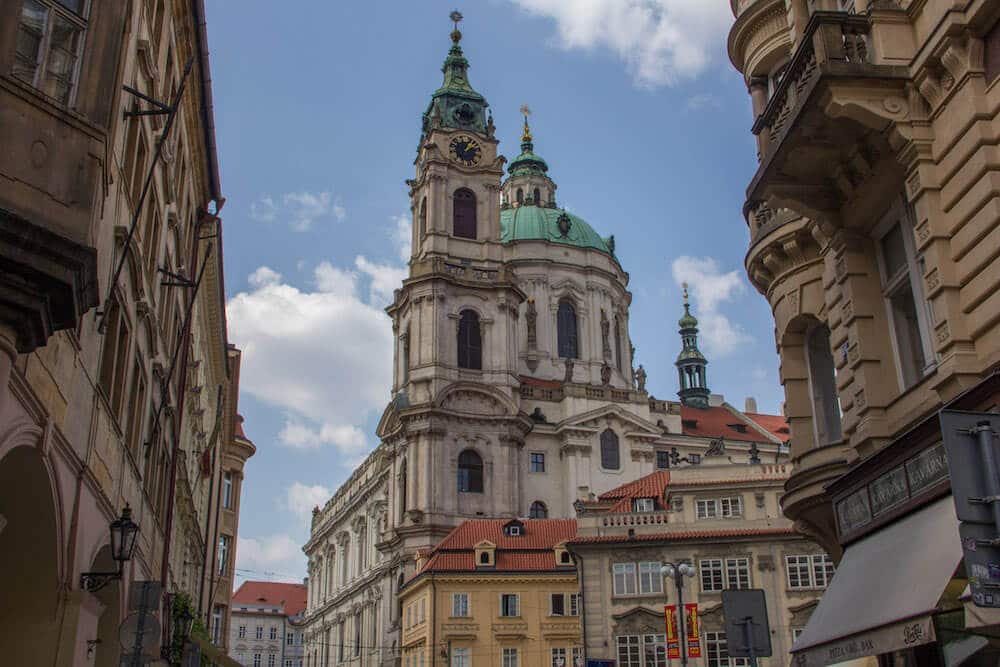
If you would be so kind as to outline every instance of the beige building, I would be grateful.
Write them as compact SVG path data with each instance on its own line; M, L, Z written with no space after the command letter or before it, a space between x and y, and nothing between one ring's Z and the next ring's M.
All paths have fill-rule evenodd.
M728 657L720 593L727 589L762 589L766 598L773 657L759 660L761 665L786 665L792 642L803 629L833 573L833 561L819 547L794 531L791 522L781 515L779 500L791 467L786 462L737 466L718 456L708 456L701 465L677 467L653 473L579 505L577 535L566 544L578 568L582 595L584 652L587 659L614 660L619 667L665 667L668 663L664 622L664 604L697 604L702 657L690 659L690 664L712 667L735 667L746 662ZM694 566L695 575L685 580L683 598L679 602L674 580L661 576L662 565L686 563Z
M939 650L962 635L941 633L940 613L953 610L963 628L960 600L945 594L966 580L941 438L937 415L942 406L984 412L998 409L996 373L1000 359L1000 285L997 135L1000 130L1000 6L995 1L733 0L734 23L727 42L732 63L744 76L752 100L759 166L748 187L744 210L751 237L746 266L749 277L773 308L795 467L781 500L784 513L840 562L838 574L796 651L804 663L821 664L877 654L898 660L943 661ZM850 610L849 591L866 590L873 554L895 548L907 559L875 572L885 590L908 590L914 583L898 573L921 572L928 585L909 596L892 596L863 615ZM938 551L898 541L915 532L948 549Z
M307 593L305 584L296 584L258 581L245 581L232 596L232 624L228 643L230 656L240 665L247 667L303 667L305 637L300 624L306 603Z
M203 3L168 0L129 2L17 0L0 5L0 175L0 468L0 565L11 574L0 611L0 652L6 663L22 665L118 665L120 623L134 607L129 595L135 581L160 581L164 595L149 605L163 622L181 592L207 628L212 622L213 563L232 564L232 553L218 554L215 529L225 469L236 470L251 452L236 436L237 355L227 347L222 280L221 198L212 116ZM118 578L102 576L117 570L109 542L109 526L128 507L140 530L135 551ZM169 106L184 86L169 135L165 115L136 115L158 108L124 86ZM224 524L235 545L236 523L233 515ZM166 629L157 644L172 641Z

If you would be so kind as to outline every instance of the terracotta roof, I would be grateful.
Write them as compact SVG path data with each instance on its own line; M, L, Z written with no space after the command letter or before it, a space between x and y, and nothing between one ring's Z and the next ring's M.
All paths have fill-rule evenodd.
M724 406L719 406L702 409L681 405L682 431L685 435L689 435L710 438L722 438L735 441L758 442L771 442L768 438L757 432L753 425L746 423L740 414ZM752 421L769 433L773 432L771 427L777 428L777 419L787 425L783 417L768 415L755 415ZM744 425L745 433L738 430L734 425ZM768 422L769 426L764 426L764 421Z
M245 581L232 596L231 607L244 606L250 607L257 606L273 606L282 608L286 616L296 616L305 610L307 599L307 589L304 584L300 584L254 581Z
M790 526L786 528L739 528L697 531L682 531L670 533L637 534L631 537L624 535L592 536L574 538L569 544L588 544L657 541L678 541L700 539L734 538L760 536L798 535Z
M241 415L237 414L235 420L235 425L234 429L236 437L249 441L249 439L246 435L243 427L244 417Z
M564 384L560 381L545 380L528 376L518 376L521 383L526 385L552 389L559 388Z
M600 495L599 499L603 501L618 500L609 510L613 512L632 512L632 501L637 498L654 498L657 509L663 509L662 504L663 493L670 480L670 474L668 470L659 470L638 479L615 488Z
M786 443L790 438L790 431L788 423L785 417L777 415L771 415L755 413L743 413L749 418L771 433L776 437Z
M554 547L573 538L576 534L577 524L575 519L515 519L524 525L522 536L509 536L504 533L504 527L514 519L467 520L458 526L435 547L429 560L415 577L427 572L501 571L553 571L561 567L556 563ZM487 568L476 568L474 546L488 540L495 545L495 566Z
M473 549L477 543L487 540L495 544L498 550L517 550L552 549L555 545L576 535L576 519L516 519L524 525L524 535L511 537L504 534L503 527L513 519L485 519L465 521L454 529L435 548L435 552Z

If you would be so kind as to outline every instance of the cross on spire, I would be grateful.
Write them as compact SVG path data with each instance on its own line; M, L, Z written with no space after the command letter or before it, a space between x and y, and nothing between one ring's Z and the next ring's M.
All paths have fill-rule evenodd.
M528 122L528 118L531 113L531 110L527 104L521 104L520 111L524 118L524 123L522 135L522 143L529 143L532 141L532 137Z

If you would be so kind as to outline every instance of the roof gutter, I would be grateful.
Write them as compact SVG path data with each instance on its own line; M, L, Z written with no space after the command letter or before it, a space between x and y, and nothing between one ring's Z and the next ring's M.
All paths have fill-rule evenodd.
M201 79L201 111L203 123L205 144L208 151L208 167L211 195L216 204L216 216L224 205L225 199L221 194L220 172L215 131L213 97L212 93L206 16L204 0L192 0L192 7L195 19L195 29Z

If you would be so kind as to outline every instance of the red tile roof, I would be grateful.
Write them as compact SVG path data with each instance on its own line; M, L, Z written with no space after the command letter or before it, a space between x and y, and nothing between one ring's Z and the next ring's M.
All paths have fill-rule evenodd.
M749 418L758 424L766 430L786 443L790 438L790 431L788 423L785 417L777 415L771 415L755 413L743 413Z
M639 498L654 498L657 509L663 509L662 502L664 491L670 480L670 474L668 470L659 470L613 489L600 495L599 499L603 501L618 500L609 510L613 512L632 512L632 500Z
M468 520L459 525L434 548L428 561L417 575L429 572L456 572L484 570L476 567L474 546L487 540L495 545L495 565L485 570L494 572L513 571L517 572L534 571L541 572L558 570L559 566L556 562L554 547L575 537L577 528L576 519L516 519L524 525L522 536L509 536L504 533L504 528L512 519Z
M282 608L286 616L297 616L305 610L307 599L307 588L304 584L300 584L254 581L244 581L233 596L231 603L232 607L243 606L273 606Z
M576 537L569 544L589 544L649 541L678 541L699 539L738 538L743 537L797 535L792 527L785 528L739 528L697 531L682 531L670 533L637 534L633 536L619 535Z
M689 435L710 438L722 438L730 440L752 442L771 442L768 438L756 430L753 424L749 424L737 413L725 406L719 406L702 409L681 405L682 431L685 435ZM778 419L787 427L784 417L769 415L755 415L751 420L758 426L769 433L780 436L771 429L779 428ZM732 425L744 425L746 432L741 432Z
M523 385L535 386L544 388L555 389L559 388L564 384L560 381L545 380L528 376L518 376Z

